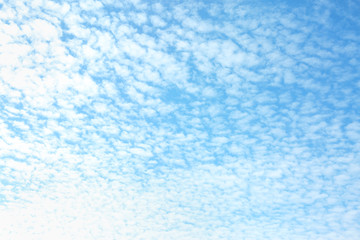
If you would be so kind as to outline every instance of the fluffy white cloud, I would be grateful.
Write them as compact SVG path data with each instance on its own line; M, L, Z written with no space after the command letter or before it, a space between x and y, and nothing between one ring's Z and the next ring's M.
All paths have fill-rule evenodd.
M41 19L36 19L30 22L32 23L28 24L30 25L32 29L32 33L28 33L29 37L34 39L36 40L40 40L51 41L57 39L59 36L59 32L57 28L52 24L45 20Z

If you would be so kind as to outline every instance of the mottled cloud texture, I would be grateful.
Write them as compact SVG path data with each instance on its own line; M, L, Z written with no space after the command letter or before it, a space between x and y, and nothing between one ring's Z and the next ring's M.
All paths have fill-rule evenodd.
M252 1L100 1L0 0L0 239L23 240L61 240L176 239L180 240L297 239L360 239L360 25L358 1Z

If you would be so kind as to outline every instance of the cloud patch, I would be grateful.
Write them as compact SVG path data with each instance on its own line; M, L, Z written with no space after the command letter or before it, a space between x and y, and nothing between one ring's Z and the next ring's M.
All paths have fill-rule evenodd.
M341 5L324 1L320 4L276 2L270 7L264 0L257 3L229 1L225 3L189 2L150 3L139 0L119 2L94 0L75 2L9 2L0 7L0 213L7 220L1 220L0 239L11 239L145 239L359 239L359 233L359 151L360 127L358 118L359 100L358 61L360 40L356 37L358 23L355 19L354 3L348 2Z

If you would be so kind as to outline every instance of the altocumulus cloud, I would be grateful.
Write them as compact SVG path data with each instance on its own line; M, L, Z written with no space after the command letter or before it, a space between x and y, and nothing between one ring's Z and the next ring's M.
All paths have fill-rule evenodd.
M41 239L105 239L232 239L360 239L360 68L360 21L357 16L360 6L357 1L287 1L274 1L271 5L266 1L114 1L110 0L58 1L23 1L1 0L0 8L0 239Z

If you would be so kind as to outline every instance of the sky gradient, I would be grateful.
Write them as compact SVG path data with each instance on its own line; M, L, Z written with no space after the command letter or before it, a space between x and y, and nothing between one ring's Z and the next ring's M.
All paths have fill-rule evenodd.
M42 1L0 0L0 239L9 240L139 240L229 240L252 239L360 239L360 17L360 3L354 0L284 1L152 1L130 0Z

